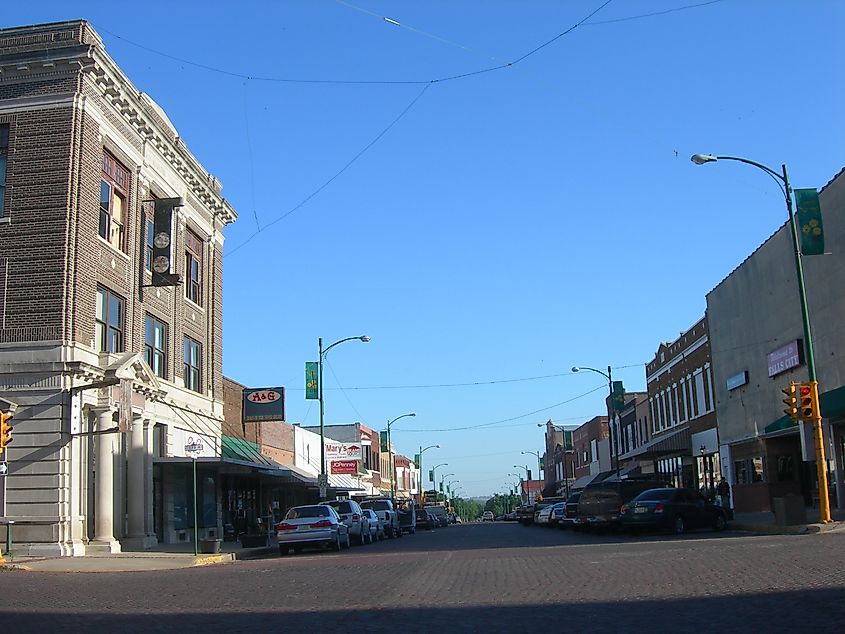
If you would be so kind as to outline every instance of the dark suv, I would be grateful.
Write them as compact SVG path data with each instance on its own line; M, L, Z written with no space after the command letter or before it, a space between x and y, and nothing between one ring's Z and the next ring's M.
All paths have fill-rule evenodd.
M604 481L588 485L582 492L577 504L577 527L598 528L617 527L621 520L621 507L648 489L665 487L665 482L650 479L630 479Z

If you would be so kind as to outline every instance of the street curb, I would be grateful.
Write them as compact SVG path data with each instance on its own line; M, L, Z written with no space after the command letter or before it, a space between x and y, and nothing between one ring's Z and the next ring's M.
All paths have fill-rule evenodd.
M739 523L731 522L729 526L731 530L735 530L742 531L775 535L797 535L814 534L835 531L840 531L845 525L843 522L833 522L829 524L805 524L788 526L784 526L768 524Z
M236 560L234 553L225 553L223 554L213 555L207 556L195 557L191 567L214 565L234 561Z
M0 555L0 570L19 571L30 571L33 569L30 567L25 565L8 562Z

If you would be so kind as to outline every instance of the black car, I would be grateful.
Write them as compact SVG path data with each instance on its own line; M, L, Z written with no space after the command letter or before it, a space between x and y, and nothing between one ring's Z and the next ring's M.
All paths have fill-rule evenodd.
M433 517L431 513L421 508L416 508L416 529L421 530L431 530L437 527L437 520Z
M645 491L623 506L621 512L621 522L627 529L652 528L669 529L678 534L694 528L711 528L717 531L725 530L727 523L727 514L723 508L709 502L698 492L682 488L658 488Z
M603 481L589 484L582 492L577 505L577 528L600 529L616 527L620 525L621 507L644 491L655 488L661 488L665 486L663 482L650 479L631 478L621 480Z

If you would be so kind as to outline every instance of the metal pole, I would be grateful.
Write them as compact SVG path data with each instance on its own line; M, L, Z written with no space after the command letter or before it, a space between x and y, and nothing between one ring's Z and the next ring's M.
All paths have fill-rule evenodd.
M388 443L389 465L390 474L391 490L391 499L395 501L395 485L394 483L396 470L393 464L393 459L391 443L391 421L389 420L387 424L387 439Z
M609 388L611 419L608 426L609 432L609 441L611 452L613 453L612 457L616 475L617 482L620 481L618 455L618 448L616 442L618 434L613 434L613 426L615 422L615 404L613 398L612 370L610 364L607 367L607 373Z
M782 171L786 194L786 201L790 224L790 230L793 246L800 301L804 339L804 347L809 381L814 384L814 399L818 404L818 390L810 319L806 293L802 261L792 201L792 190L789 183L787 167L783 163ZM812 420L819 488L820 509L820 523L831 523L831 519L827 473L827 468L821 423L821 414L819 410Z
M196 454L194 454L192 462L193 480L193 504L194 526L194 555L198 556L198 520L197 497L197 463Z
M7 529L5 549L6 551L6 555L10 560L13 558L12 553L12 528L14 521L10 520L6 522Z
M423 488L422 484L423 480L423 448L421 444L419 455L419 463L418 467L419 473L419 505L422 506L423 504Z
M318 338L318 391L319 407L320 429L320 471L319 494L320 501L324 500L326 496L326 470L325 453L324 430L324 402L323 379L323 359L322 338Z

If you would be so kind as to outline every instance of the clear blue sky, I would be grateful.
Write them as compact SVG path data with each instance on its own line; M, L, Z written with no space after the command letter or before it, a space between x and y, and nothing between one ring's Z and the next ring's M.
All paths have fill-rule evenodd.
M226 232L224 341L224 372L247 386L286 386L288 421L318 424L317 403L304 400L303 363L317 357L317 342L368 333L371 343L349 342L330 351L325 369L327 423L362 421L375 428L409 410L418 414L393 426L397 449L411 458L421 445L441 444L426 454L426 466L445 461L468 496L504 491L516 463L535 465L521 450L542 450L544 420L575 425L603 412L604 380L597 375L568 373L572 365L611 366L628 390L645 390L644 365L662 341L674 339L704 314L706 294L786 219L782 196L767 175L737 163L695 167L688 159L695 152L741 155L777 168L786 162L795 187L823 187L844 165L843 75L845 6L840 0L670 0L612 1L575 29L553 40L602 6L604 1L308 1L292 2L9 2L2 15L5 26L78 18L92 21L113 57L135 85L158 101L201 163L218 178L240 217ZM520 61L511 66L447 81L430 82Z

